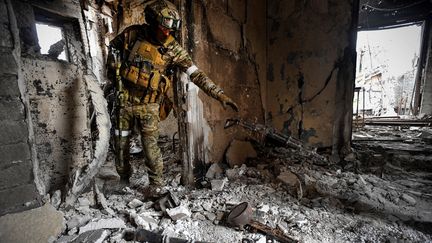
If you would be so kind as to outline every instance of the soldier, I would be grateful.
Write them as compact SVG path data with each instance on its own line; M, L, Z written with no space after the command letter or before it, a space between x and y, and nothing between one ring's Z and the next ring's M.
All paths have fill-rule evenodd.
M238 105L230 98L224 94L223 90L210 80L205 73L196 66L189 55L174 38L172 34L180 28L180 16L175 6L170 2L163 0L156 0L150 2L145 9L145 17L147 24L130 26L111 42L111 46L120 52L122 66L117 68L118 116L116 120L117 126L115 131L116 155L116 167L119 175L127 175L129 171L129 136L133 120L137 119L141 134L143 148L146 155L146 165L148 169L150 184L153 188L162 186L163 163L160 149L157 144L158 136L158 124L160 120L160 114L165 115L165 108L160 106L167 100L166 95L171 86L172 67L176 67L187 74L194 83L207 94L221 102L224 108L230 106L233 110L238 111Z

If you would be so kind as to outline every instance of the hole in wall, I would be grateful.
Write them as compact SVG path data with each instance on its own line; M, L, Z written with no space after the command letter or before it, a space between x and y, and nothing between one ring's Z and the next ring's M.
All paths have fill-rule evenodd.
M56 58L60 60L68 61L66 49L66 41L64 37L64 31L62 27L58 26L50 25L42 23L36 23L36 27L37 33L40 49L41 54L50 56L51 57Z

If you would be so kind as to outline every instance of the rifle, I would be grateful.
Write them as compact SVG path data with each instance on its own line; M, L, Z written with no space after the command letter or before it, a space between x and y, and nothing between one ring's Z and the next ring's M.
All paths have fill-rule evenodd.
M115 106L114 110L116 115L116 129L118 130L118 134L115 134L116 138L115 146L116 154L116 166L119 166L119 168L123 168L125 166L124 161L124 156L125 152L123 147L121 143L122 139L122 133L120 125L121 123L121 109L125 107L125 98L124 100L125 92L122 78L120 74L121 64L122 66L120 51L112 48L112 53L114 58L115 70L115 90L116 88L115 95Z
M300 140L288 135L283 134L278 132L273 128L268 127L261 124L256 124L247 122L240 119L227 119L224 128L225 129L229 128L233 126L238 125L251 131L256 135L258 135L258 139L260 142L263 141L276 146L285 147L291 148L296 150L303 154L312 158L316 164L327 164L327 158L317 153L312 149L308 147Z

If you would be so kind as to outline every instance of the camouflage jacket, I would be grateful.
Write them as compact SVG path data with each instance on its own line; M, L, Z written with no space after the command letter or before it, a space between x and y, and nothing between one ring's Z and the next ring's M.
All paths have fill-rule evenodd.
M195 84L207 94L217 100L222 93L223 95L223 90L212 81L203 71L196 67L187 51L183 49L181 45L175 40L173 40L166 44L162 43L159 43L152 38L149 32L147 25L135 25L127 28L110 43L110 46L120 51L123 60L127 59L134 44L138 40L144 40L158 46L163 58L167 64L166 67L177 67L188 75L193 83Z

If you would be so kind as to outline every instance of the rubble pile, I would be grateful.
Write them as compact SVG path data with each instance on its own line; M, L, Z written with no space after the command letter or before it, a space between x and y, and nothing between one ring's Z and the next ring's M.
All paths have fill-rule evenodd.
M412 185L405 183L393 183L397 181L410 181L409 177L398 170L394 171L396 167L391 162L381 163L388 164L384 177L366 168L360 146L345 161L344 165L320 166L309 163L305 156L284 148L257 148L257 158L249 158L245 164L212 164L199 182L200 188L190 190L180 185L181 164L176 160L170 141L166 141L166 146L162 145L167 168L164 191L166 197L148 198L139 190L134 189L124 182L105 182L104 187L96 186L90 191L82 195L72 208L59 207L65 213L66 227L56 242L129 242L126 240L138 240L139 229L150 231L167 238L172 237L188 240L197 240L205 242L266 242L272 237L268 234L255 231L247 225L240 229L227 224L226 218L231 209L242 202L248 202L253 208L252 219L272 229L276 229L298 242L395 242L399 240L414 242L432 241L430 226L432 219L432 197ZM423 177L422 185L432 186L430 178ZM58 193L52 196L52 203L58 205ZM392 158L384 155L381 159ZM143 159L138 156L135 160Z

